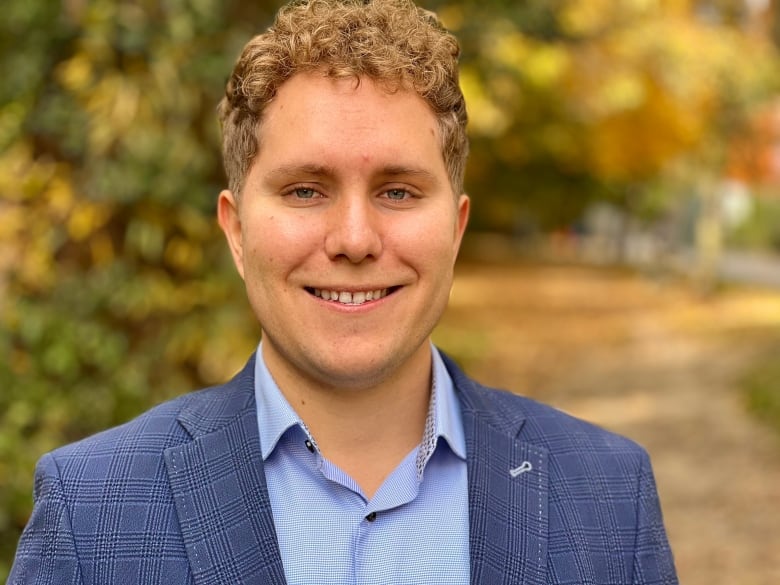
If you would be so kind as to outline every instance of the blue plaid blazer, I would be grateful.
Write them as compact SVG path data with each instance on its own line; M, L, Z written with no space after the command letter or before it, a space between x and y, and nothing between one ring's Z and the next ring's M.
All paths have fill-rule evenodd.
M285 584L285 580L263 470L254 399L254 357L240 374L226 385L192 393L161 405L130 422L43 456L36 470L34 510L19 544L9 584ZM471 584L479 584L677 584L648 455L634 443L525 398L483 387L466 377L450 360L446 361L461 402L467 446L470 517Z

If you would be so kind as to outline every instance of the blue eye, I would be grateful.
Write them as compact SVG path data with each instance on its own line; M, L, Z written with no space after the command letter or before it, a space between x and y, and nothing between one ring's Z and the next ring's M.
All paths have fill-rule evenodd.
M314 189L302 187L294 189L294 193L297 198L302 199L311 199L315 197L316 193Z
M407 190L401 189L391 189L386 192L388 199L395 200L404 200L409 194Z

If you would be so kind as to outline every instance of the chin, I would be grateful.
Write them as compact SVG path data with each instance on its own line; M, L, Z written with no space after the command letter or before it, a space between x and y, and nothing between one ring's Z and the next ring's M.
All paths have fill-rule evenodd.
M378 385L391 376L395 368L390 364L379 364L375 361L367 363L360 361L355 361L348 363L341 363L336 366L322 366L312 373L314 380L325 386L341 389L362 389Z

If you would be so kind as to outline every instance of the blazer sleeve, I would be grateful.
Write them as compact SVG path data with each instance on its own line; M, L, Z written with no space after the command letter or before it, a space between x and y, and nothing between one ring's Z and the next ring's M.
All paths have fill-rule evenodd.
M638 491L638 517L632 581L634 585L678 585L678 580L671 551L664 526L660 504L655 481L648 455L643 451L642 463L640 471Z
M29 521L21 537L8 581L8 585L53 585L78 584L82 583L77 554L72 532L69 513L63 493L58 467L53 457L47 453L38 463L35 474L34 507Z

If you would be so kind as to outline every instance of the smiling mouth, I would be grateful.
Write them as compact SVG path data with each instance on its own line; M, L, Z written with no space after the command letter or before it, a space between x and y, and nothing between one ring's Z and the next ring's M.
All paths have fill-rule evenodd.
M323 289L309 287L305 287L306 291L315 296L331 302L347 305L361 305L367 302L379 300L393 293L400 288L400 285L388 288L354 292Z

